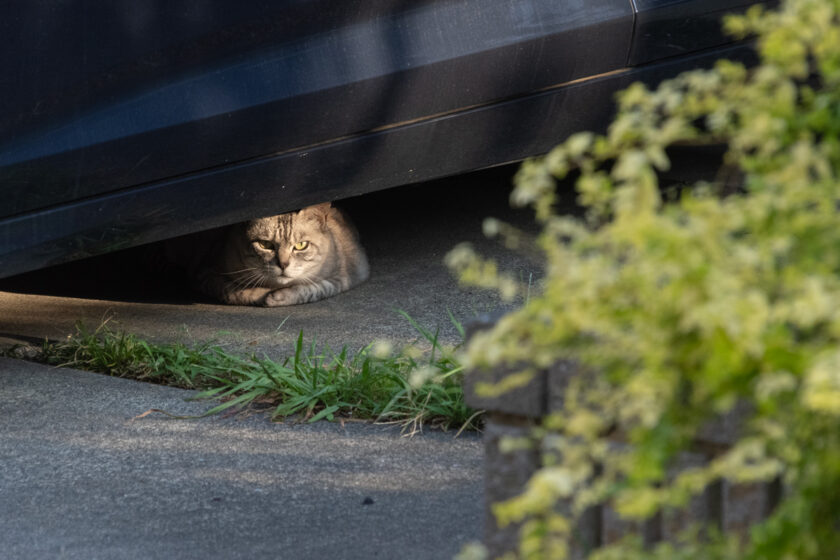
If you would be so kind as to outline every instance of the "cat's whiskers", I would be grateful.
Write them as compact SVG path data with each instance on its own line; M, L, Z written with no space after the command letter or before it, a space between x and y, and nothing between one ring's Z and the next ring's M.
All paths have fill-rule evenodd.
M219 273L222 275L235 275L247 272L257 271L259 269L256 267L249 267L240 270L227 272Z
M253 288L259 286L265 279L264 273L258 268L254 267L249 270L247 274L242 275L234 280L233 284L237 290L244 290Z

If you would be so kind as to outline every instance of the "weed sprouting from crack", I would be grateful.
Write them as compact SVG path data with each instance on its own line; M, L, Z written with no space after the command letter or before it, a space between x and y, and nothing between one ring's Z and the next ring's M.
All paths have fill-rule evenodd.
M400 424L405 434L412 435L427 426L444 429L478 429L482 414L465 405L461 386L462 368L457 357L457 348L440 343L438 334L420 325L404 311L398 311L418 333L418 342L398 352L382 351L381 345L370 344L353 354L346 346L336 353L327 347L318 350L315 341L305 345L303 333L298 336L293 355L282 361L275 361L265 356L232 354L214 343L191 346L181 343L152 343L130 334L113 330L104 322L93 331L78 323L76 333L61 341L45 341L35 359L51 365L69 367L182 388L199 389L196 399L217 399L220 403L206 412L204 416L225 412L271 408L273 420L295 419L304 421L331 420L360 420ZM464 329L450 312L450 320L463 338Z

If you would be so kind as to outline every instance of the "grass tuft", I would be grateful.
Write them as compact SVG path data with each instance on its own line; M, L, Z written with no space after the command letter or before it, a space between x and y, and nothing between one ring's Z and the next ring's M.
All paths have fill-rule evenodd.
M201 391L196 398L218 399L220 403L205 414L270 407L273 420L293 418L308 421L353 419L401 424L406 432L413 434L428 426L444 429L478 429L482 414L471 409L464 403L461 385L463 369L456 356L457 347L448 347L440 343L437 331L428 330L403 311L398 311L418 332L422 348L415 343L399 353L386 352L372 344L352 354L346 346L336 353L327 348L318 351L314 341L306 346L302 332L297 338L294 355L279 363L266 357L235 355L214 344L190 347L180 343L153 344L126 333L111 330L105 322L92 332L79 323L76 334L58 342L45 341L38 358L45 363ZM450 313L453 324L463 337L463 328Z

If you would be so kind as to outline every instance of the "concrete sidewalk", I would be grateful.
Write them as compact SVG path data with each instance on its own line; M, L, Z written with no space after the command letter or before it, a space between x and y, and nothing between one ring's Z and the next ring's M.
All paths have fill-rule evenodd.
M194 392L0 358L0 558L20 560L63 559L252 559L256 558L333 559L450 559L464 543L480 538L482 515L482 446L478 435L431 432L409 438L401 437L399 427L352 423L274 424L262 416L176 420L157 414L135 418L152 407L178 414L199 414L212 404L187 400Z

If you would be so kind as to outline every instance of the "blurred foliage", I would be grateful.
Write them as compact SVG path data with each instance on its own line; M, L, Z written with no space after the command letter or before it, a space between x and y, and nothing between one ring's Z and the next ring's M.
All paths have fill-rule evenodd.
M682 507L720 477L739 483L783 481L784 499L768 519L743 538L707 531L670 543L645 548L636 536L594 551L589 558L827 559L840 557L840 160L840 0L786 0L772 13L757 6L725 23L735 37L755 35L762 63L751 69L723 60L712 69L687 72L651 90L638 83L618 95L618 114L605 136L576 133L544 157L525 162L517 177L512 203L532 206L542 227L539 242L548 270L540 292L491 330L474 336L465 354L466 367L479 370L507 363L543 368L561 359L578 359L586 373L568 388L564 410L543 419L540 444L545 464L520 496L493 506L499 523L524 522L518 558L565 558L576 519L592 504L608 503L623 519L637 521ZM712 181L664 196L656 172L669 169L668 145L726 143L726 163L743 172L744 186L731 193ZM704 424L731 411L737 405L746 412L738 443L703 466L677 470L679 459ZM510 298L517 289L515 278L497 270L465 245L450 252L448 262L466 281L494 287ZM584 219L556 214L556 180L576 174L577 200L587 210ZM632 445L614 445L615 433ZM569 508L556 508L559 500L568 500ZM491 222L489 233L503 230Z

